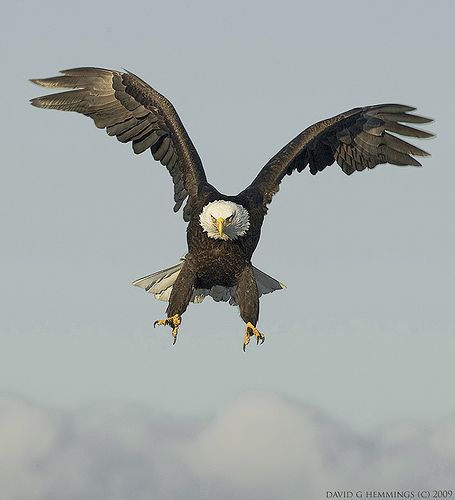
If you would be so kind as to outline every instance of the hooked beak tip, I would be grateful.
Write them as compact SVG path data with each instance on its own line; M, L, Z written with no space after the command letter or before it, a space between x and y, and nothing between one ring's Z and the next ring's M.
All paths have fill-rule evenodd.
M220 217L216 220L216 224L220 237L223 235L223 231L225 220L225 219Z

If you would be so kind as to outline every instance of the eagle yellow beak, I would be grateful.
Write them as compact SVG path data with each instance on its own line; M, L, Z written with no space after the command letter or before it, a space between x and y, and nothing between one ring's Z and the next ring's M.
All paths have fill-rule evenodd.
M223 228L225 223L225 219L221 217L217 219L216 220L216 224L220 237L223 235Z

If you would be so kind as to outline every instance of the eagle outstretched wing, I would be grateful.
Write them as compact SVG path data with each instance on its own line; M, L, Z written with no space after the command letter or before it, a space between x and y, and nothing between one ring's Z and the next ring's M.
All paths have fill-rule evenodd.
M115 135L120 142L132 142L134 152L138 154L150 148L154 159L160 161L171 174L174 185L174 211L177 212L188 197L190 202L185 205L183 217L187 222L190 218L191 200L197 198L199 189L207 183L201 160L178 115L171 103L167 99L138 77L130 72L122 72L99 68L86 67L63 70L60 76L43 79L32 79L31 81L43 87L73 89L68 91L35 98L30 101L36 107L79 112L93 119L97 128L105 128L109 136Z
M381 164L389 163L402 166L408 165L422 166L413 156L429 156L426 152L404 141L393 134L418 138L430 138L433 134L405 124L424 124L432 121L432 119L409 113L417 108L396 104L381 104L353 109L317 123L304 130L277 153L262 169L250 185L240 194L246 197L253 198L260 204L261 210L267 211L266 205L270 203L274 194L278 192L280 183L286 174L291 175L296 169L299 173L308 165L313 175L321 171L336 161L347 175Z

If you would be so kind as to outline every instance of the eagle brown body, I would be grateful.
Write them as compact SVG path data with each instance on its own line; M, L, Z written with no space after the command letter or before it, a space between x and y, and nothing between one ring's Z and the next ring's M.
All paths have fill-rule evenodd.
M92 118L98 128L105 128L109 135L115 135L120 142L131 142L135 154L150 149L153 157L164 165L171 175L174 186L174 211L178 211L184 203L183 218L188 223L187 234L188 252L178 265L140 279L134 283L155 294L157 298L168 300L167 318L156 323L172 326L175 341L181 318L190 301L200 301L208 294L216 300L227 300L239 306L241 316L246 324L244 348L253 334L261 343L265 338L257 329L260 295L284 287L281 283L253 267L251 260L260 238L261 228L270 202L277 192L284 177L307 167L313 175L336 162L347 175L382 164L421 166L414 156L427 156L426 152L402 140L399 135L414 138L428 138L433 134L409 125L430 123L430 119L412 113L416 108L398 104L383 104L355 108L310 126L287 144L264 166L250 185L236 196L224 196L208 182L199 156L172 104L163 96L134 74L99 68L76 68L62 71L62 76L31 81L44 87L73 89L68 91L32 99L32 104L37 107L79 112ZM250 228L229 239L220 239L202 226L201 215L211 202L228 201L246 209ZM212 218L221 231L225 220Z
M259 314L259 296L256 281L253 273L251 260L260 238L263 215L258 214L259 219L252 221L250 229L245 235L235 240L217 240L209 238L204 233L199 221L199 214L203 207L212 201L221 200L233 201L243 206L251 214L255 212L252 206L253 197L239 196L235 197L222 195L213 189L208 196L202 198L201 202L190 219L187 230L187 237L188 251L183 268L173 286L167 310L168 316L180 315L185 311L192 293L194 289L210 289L214 286L220 286L229 288L236 287L235 299L240 309L240 314L245 323L249 322L256 326Z

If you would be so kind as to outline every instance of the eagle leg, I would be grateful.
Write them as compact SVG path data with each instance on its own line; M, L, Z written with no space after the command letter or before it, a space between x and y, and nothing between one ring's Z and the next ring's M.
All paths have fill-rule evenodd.
M174 345L175 345L177 338L178 330L181 323L181 318L179 314L176 314L163 320L158 320L154 322L154 328L158 325L170 326L172 328L173 344Z
M247 322L246 325L246 329L244 337L243 348L244 353L246 348L250 341L250 338L254 335L256 338L257 344L262 344L265 340L265 335L258 330L251 322Z

